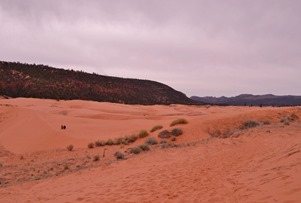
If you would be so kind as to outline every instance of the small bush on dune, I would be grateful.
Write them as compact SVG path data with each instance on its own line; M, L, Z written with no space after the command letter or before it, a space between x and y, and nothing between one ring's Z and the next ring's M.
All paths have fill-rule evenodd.
M101 141L97 140L99 141L95 141L95 147L105 146L106 144L106 142L105 141Z
M139 147L133 147L135 148L131 148L130 153L137 154L138 154L143 150Z
M172 135L174 136L178 136L183 134L183 133L182 129L176 128L174 128L171 132Z
M165 130L161 131L158 135L158 137L163 139L170 138L171 137L171 133L167 130Z
M88 146L89 150L90 149L94 148L94 143L89 143Z
M73 151L74 146L73 145L69 145L65 148L69 151Z
M150 132L154 132L158 130L163 128L163 126L159 125L157 125L153 127L150 131Z
M170 140L172 141L176 141L177 140L176 137L174 137Z
M240 129L244 129L253 128L259 125L260 125L260 123L256 121L252 120L248 120L244 122L243 122L241 126L240 125Z
M149 151L150 149L148 145L146 144L142 144L138 146L142 151Z
M174 120L170 125L171 127L177 125L183 124L187 124L189 122L185 119L176 119L178 120Z
M125 143L126 139L125 137L118 137L120 138L116 138L113 142L114 142L114 145L119 145Z
M94 162L96 162L100 160L100 156L99 155L95 155L93 159Z
M128 137L128 142L132 143L136 141L139 137L140 136L138 136L134 134Z
M153 137L148 138L145 142L145 143L149 145L154 145L158 144L158 141Z
M139 138L144 138L148 136L150 134L145 130L141 130L139 134Z
M268 120L264 120L263 123L265 125L269 125L270 123L270 121Z
M106 145L114 145L114 141L112 139L108 139L110 140L107 140Z
M116 159L120 160L118 159L124 159L125 158L124 154L118 151L116 153L115 151L114 157L115 155Z

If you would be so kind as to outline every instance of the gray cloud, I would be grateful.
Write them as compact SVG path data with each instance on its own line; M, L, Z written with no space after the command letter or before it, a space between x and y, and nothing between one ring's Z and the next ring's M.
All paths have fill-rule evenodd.
M286 1L278 0L267 0L263 1L255 0L231 0L227 1L219 0L193 0L189 1L171 0L160 1L130 0L101 1L67 0L56 1L44 0L0 0L0 22L1 26L0 39L0 48L1 60L41 63L66 68L80 69L107 75L155 80L165 83L189 95L233 95L244 93L301 94L301 80L297 80L301 73L300 47L301 41L300 12L301 2L297 0Z

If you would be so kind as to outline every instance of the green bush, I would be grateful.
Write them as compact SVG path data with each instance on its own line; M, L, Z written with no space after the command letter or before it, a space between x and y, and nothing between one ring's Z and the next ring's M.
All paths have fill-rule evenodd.
M148 136L150 134L145 130L141 130L139 134L139 138L144 138Z
M150 131L150 132L154 132L158 130L163 128L163 126L159 125L157 125L153 127Z
M173 121L170 125L171 127L177 125L182 124L186 124L189 122L187 120L182 118L183 119L178 119Z
M174 128L171 132L172 135L174 136L178 136L183 134L183 133L182 129L176 128Z
M158 137L163 139L170 138L171 137L171 133L167 130L165 130L161 131L158 135Z

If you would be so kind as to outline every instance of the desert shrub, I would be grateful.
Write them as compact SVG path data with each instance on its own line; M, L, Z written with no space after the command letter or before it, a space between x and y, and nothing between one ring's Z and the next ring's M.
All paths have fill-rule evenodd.
M170 138L171 137L171 133L167 130L164 130L162 131L158 134L159 139L160 138L165 139L166 138Z
M294 113L293 113L288 117L289 121L294 121L300 118Z
M161 139L160 144L162 144L169 143L165 140L162 140Z
M64 166L64 170L68 170L69 168L69 167L66 163Z
M134 134L128 137L128 142L132 143L136 141L139 137L136 135ZM140 135L139 134L139 136L140 136Z
M163 126L159 125L157 125L153 127L150 131L150 132L154 132L158 130L163 128Z
M287 119L282 119L281 122L286 125L290 125L290 121Z
M221 130L217 129L213 129L215 130L210 130L209 133L212 137L220 137L222 134Z
M170 125L171 126L179 125L180 124L186 124L189 122L187 120L182 118L183 119L178 119L173 121Z
M116 138L113 142L114 142L114 145L119 145L125 143L125 141L128 139L125 137L118 137L120 138Z
M149 151L150 149L148 145L146 144L142 144L137 147L141 148L142 151Z
M176 141L177 140L176 137L172 137L171 141Z
M259 125L260 125L260 123L256 121L252 120L246 120L248 121L244 121L240 127L240 129L246 129L255 127Z
M114 157L115 155L116 159L124 159L125 155L124 157L124 154L118 151L116 153L115 151Z
M90 149L94 148L94 143L89 143L88 146L89 150Z
M111 139L110 139L106 141L106 145L114 145L114 141Z
M131 148L130 153L137 154L138 154L143 150L139 147L133 147L135 148Z
M270 123L270 121L268 120L264 120L263 123L265 125L269 125Z
M105 143L107 142L98 140L96 141L95 142L95 147L105 146L107 144Z
M99 155L95 155L93 159L94 162L96 162L100 160L100 156Z
M145 143L149 145L154 145L158 144L157 140L153 137L148 138L145 142Z
M174 128L171 132L172 135L174 136L178 136L183 134L183 133L182 129L176 128Z
M163 149L169 148L173 145L171 143L167 142L165 143L160 144L160 147Z
M150 134L145 130L141 130L139 133L139 138L144 138L148 136Z
M73 145L69 145L65 148L69 151L73 151L74 146Z

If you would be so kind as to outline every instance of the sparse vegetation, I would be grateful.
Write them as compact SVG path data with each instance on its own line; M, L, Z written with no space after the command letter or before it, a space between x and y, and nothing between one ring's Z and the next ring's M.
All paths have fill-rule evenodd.
M69 168L69 167L66 163L64 166L64 170L68 170Z
M173 130L172 128L171 135L175 136L179 136L183 134L183 133L182 129L178 128L174 128Z
M150 131L150 132L154 132L163 128L163 126L159 125L157 125L153 127Z
M108 146L114 145L114 141L112 139L108 139L110 140L107 140L106 145L110 145Z
M141 148L142 151L149 151L150 149L148 145L146 144L142 144L137 147Z
M117 151L116 153L115 151L114 157L115 155L116 159L120 160L118 159L124 159L125 158L124 154L119 151Z
M167 130L162 130L164 131L161 131L158 135L159 138L166 139L171 137L171 133Z
M141 130L139 133L139 138L144 138L148 136L150 134L145 130Z
M173 140L173 142L177 140L176 137L172 137L171 140L172 142Z
M133 147L132 149L131 147L130 153L137 154L141 153L142 149L139 147Z
M136 140L140 137L134 134L130 136L129 136L127 140L128 140L129 143L132 143L136 141Z
M270 125L270 121L268 120L264 120L263 123L265 125Z
M99 147L107 145L106 144L106 142L104 141L97 140L99 141L95 141L95 147Z
M93 159L94 162L96 162L100 160L100 156L99 155L95 155Z
M244 121L241 125L240 128L241 130L246 129L253 128L261 124L257 121L251 120L246 120L248 121Z
M187 124L189 122L187 120L182 118L183 119L178 119L173 121L170 125L171 127L177 125L183 124Z
M90 149L94 148L94 143L89 143L88 146L89 150Z
M158 144L158 141L153 137L148 138L145 142L145 143L149 145L154 145Z
M73 145L69 145L65 148L69 151L73 151L74 147Z

